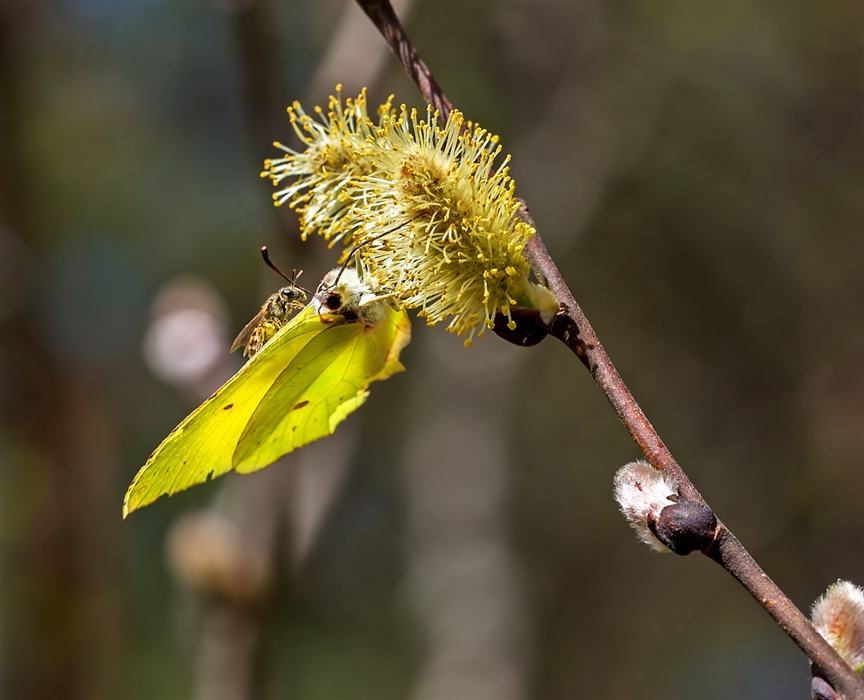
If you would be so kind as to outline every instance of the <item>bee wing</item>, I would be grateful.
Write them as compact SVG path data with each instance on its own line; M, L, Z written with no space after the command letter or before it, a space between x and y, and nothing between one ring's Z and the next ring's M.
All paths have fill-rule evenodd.
M230 349L230 352L234 352L244 346L248 341L255 330L261 322L265 314L266 308L266 304L246 325L240 332L234 340Z

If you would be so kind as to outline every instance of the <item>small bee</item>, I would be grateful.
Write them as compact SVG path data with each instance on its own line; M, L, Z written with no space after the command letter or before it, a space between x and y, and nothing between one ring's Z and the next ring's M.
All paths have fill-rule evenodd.
M290 279L273 264L265 245L261 252L266 264L273 269L289 283L269 297L258 313L243 329L238 335L231 346L231 352L244 348L243 354L250 359L288 322L295 312L304 308L309 292L296 284L296 280L303 273L295 271Z

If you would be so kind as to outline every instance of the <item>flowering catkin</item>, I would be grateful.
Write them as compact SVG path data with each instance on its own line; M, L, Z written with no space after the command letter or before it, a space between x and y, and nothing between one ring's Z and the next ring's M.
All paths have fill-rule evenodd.
M454 110L443 127L437 126L437 115L427 108L426 120L419 120L415 110L394 109L390 99L379 108L377 123L369 117L365 90L355 100L331 97L327 114L318 109L319 122L306 115L298 103L289 108L292 124L306 147L302 152L277 144L288 156L266 161L264 174L278 186L288 177L296 178L273 195L277 205L286 202L298 211L304 235L317 232L333 245L339 242L347 249L362 244L358 252L368 270L383 290L410 308L419 308L430 325L449 318L449 330L472 337L477 329L493 326L496 314L503 313L512 329L511 307L537 308L537 286L528 281L529 265L522 252L534 229L516 217L519 207L505 157L496 168L494 164L501 151L497 138L482 128L466 123L462 114ZM557 303L544 287L545 312L557 310Z
M811 619L815 628L849 665L858 673L864 673L864 589L848 581L839 580L829 588L814 604L811 613Z

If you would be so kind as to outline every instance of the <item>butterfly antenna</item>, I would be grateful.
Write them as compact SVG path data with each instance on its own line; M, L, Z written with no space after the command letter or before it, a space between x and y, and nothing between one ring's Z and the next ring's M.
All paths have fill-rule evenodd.
M411 223L419 217L418 215L407 221L372 237L355 245L349 252L333 284L333 288L337 285L343 273L356 253L364 246L393 232L406 225Z
M302 269L298 273L296 270L292 271L292 277L290 278L285 275L271 260L267 246L262 246L261 253L265 263L291 285L310 295L312 294L310 291L305 289L297 284L296 281L302 274Z

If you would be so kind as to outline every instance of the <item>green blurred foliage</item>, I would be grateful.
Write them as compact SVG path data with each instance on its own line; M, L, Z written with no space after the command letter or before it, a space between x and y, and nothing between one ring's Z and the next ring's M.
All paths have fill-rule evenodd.
M636 397L698 487L774 579L804 609L838 576L864 583L864 98L860 73L864 51L860 3L573 2L419 3L408 31L456 107L502 137L521 196L528 201L547 245ZM34 3L5 0L0 7L2 59L2 236L0 506L2 573L1 694L26 700L189 697L196 654L189 604L164 567L164 537L175 516L209 502L219 484L203 486L120 520L123 491L152 448L192 407L191 399L150 375L141 350L154 296L174 275L192 271L215 285L239 330L277 283L255 257L262 242L309 261L288 236L292 213L272 209L269 185L257 177L271 141L289 137L284 105L304 96L345 6L337 3L97 2ZM498 380L512 386L503 434L510 460L506 520L527 602L529 698L807 698L805 658L733 581L707 561L650 555L629 533L610 496L614 468L636 457L636 449L577 361L559 344L549 341L520 355L519 367ZM354 421L367 437L314 550L299 573L284 568L263 608L255 697L324 700L409 697L424 645L403 597L405 511L396 470L408 419L401 408L428 373L451 371L427 358L444 329L418 325L404 359L409 372L382 385ZM418 104L418 98L392 59L371 96ZM446 352L483 354L500 341L491 336L468 351L449 339ZM267 89L255 90L257 59L273 69Z

